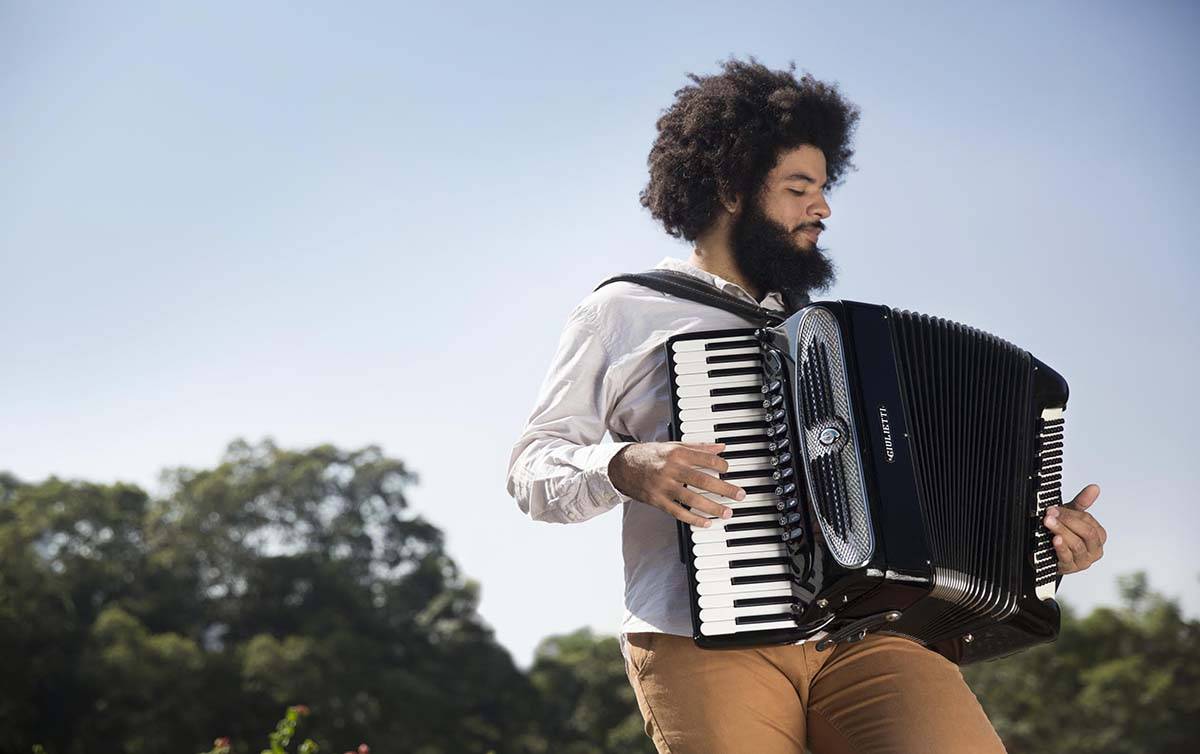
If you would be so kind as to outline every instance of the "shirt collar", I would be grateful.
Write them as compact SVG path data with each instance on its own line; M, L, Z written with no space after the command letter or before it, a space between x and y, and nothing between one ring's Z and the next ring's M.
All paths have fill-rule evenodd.
M781 295L774 291L770 292L760 301L755 301L752 295L739 285L699 268L687 261L671 257L666 257L657 265L655 269L667 269L687 274L711 285L728 294L770 310L783 311L784 307Z

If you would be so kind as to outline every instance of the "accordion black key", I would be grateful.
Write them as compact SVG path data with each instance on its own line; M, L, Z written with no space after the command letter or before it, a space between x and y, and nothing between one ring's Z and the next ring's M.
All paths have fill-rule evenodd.
M695 642L709 648L793 642L825 632L823 643L861 640L871 630L906 636L962 664L1009 654L1058 636L1057 561L1043 520L1047 507L1061 503L1063 416L1069 390L1061 375L1020 348L987 333L951 321L870 304L838 300L808 305L777 327L698 332L672 337L666 343L671 383L673 440L724 443L728 470L718 476L746 489L746 499L735 502L696 490L734 509L731 519L712 519L709 527L679 525L681 557L687 566Z

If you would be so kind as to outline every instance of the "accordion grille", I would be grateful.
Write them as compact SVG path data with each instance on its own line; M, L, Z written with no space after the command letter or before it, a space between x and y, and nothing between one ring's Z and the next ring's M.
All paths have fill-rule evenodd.
M805 313L800 323L795 343L796 383L796 403L803 425L802 435L810 497L825 541L836 561L846 567L859 567L869 560L874 550L874 534L870 519L849 388L840 329L832 313L822 307L813 307Z
M1030 555L1028 529L1030 478L1037 439L1032 414L1032 358L1023 350L993 335L947 320L904 311L893 311L894 336L922 517L935 570L934 599L923 600L906 612L895 630L932 640L971 628L982 620L998 620L1012 615L1021 596L1023 559Z

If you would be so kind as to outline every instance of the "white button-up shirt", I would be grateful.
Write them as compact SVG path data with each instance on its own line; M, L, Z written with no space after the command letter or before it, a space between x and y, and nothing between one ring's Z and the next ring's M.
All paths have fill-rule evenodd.
M527 425L512 449L506 487L522 510L535 520L564 523L584 521L621 505L625 611L621 633L648 631L690 636L692 631L686 570L680 559L675 519L659 509L626 496L614 487L607 472L610 459L629 442L602 442L606 432L619 439L646 442L669 441L670 402L669 375L663 345L668 337L684 332L748 327L753 324L735 314L626 282L614 282L590 294L571 312ZM781 312L784 306L777 292L758 302L740 286L678 259L666 258L656 267L686 273L748 302Z

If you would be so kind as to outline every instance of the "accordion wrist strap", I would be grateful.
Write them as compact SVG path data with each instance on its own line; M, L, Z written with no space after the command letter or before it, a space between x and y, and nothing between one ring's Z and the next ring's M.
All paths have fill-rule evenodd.
M757 306L729 295L687 274L672 270L656 269L641 273L626 273L609 278L597 286L595 290L615 282L631 282L665 293L730 312L766 326L778 325L786 319L786 313ZM785 295L785 303L796 308L808 302L806 296L796 301Z

